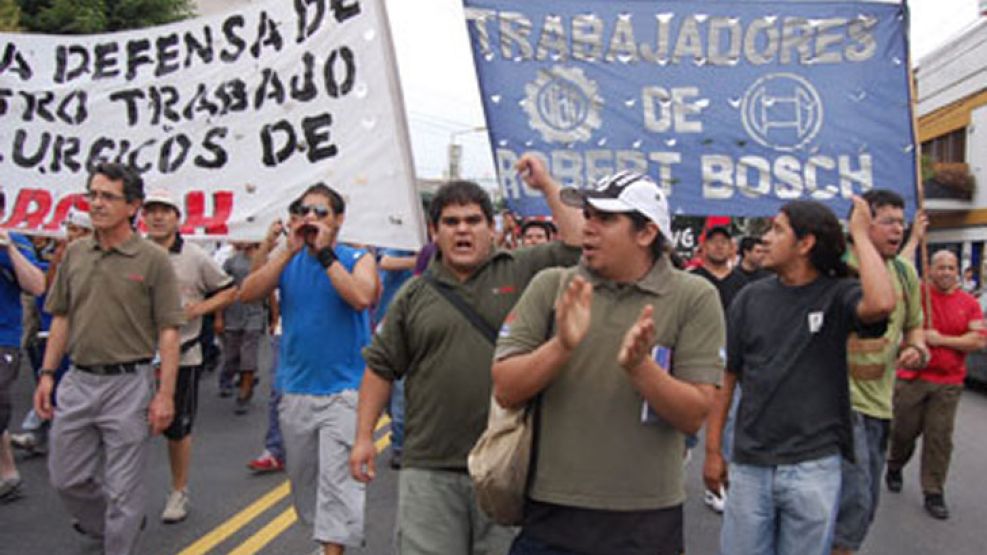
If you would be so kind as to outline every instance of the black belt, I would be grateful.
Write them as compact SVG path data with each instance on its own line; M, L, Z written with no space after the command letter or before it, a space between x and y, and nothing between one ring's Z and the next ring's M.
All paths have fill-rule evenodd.
M84 372L96 375L117 375L134 373L138 370L140 366L146 365L150 363L152 359L142 359L130 362L111 364L85 366L87 365L76 364L75 368Z

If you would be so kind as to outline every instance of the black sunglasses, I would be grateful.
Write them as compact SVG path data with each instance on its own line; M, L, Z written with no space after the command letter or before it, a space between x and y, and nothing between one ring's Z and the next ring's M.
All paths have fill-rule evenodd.
M310 213L314 213L318 218L324 218L330 214L330 210L326 207L315 205L301 205L296 207L292 214L299 216L305 216Z

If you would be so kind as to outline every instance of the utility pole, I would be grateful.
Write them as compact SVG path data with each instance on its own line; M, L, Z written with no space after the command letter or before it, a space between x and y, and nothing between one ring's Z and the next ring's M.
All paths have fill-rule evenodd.
M448 179L457 179L461 177L461 171L462 145L456 144L456 137L470 133L486 131L487 127L481 126L460 130L451 132L448 148Z

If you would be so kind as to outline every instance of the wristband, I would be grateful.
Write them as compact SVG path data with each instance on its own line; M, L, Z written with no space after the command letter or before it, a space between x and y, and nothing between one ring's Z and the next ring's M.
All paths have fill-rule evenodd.
M338 259L331 247L325 247L319 250L316 255L319 262L323 267L323 268L327 269Z
M57 373L57 371L53 369L40 369L38 373L39 377L39 378L46 375L51 377L54 379Z

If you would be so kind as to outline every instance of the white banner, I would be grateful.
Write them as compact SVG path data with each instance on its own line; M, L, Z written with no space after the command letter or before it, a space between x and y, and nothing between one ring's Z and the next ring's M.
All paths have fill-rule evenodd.
M71 206L88 209L82 194L91 162L103 159L132 164L142 172L146 192L164 186L185 205L182 233L203 237L253 239L261 237L272 220L286 217L286 206L309 185L321 181L338 190L347 201L346 220L340 236L344 241L413 249L421 246L424 236L391 40L382 0L267 0L227 14L132 32L83 36L0 34L0 182L7 199L1 226L46 232L56 231Z

